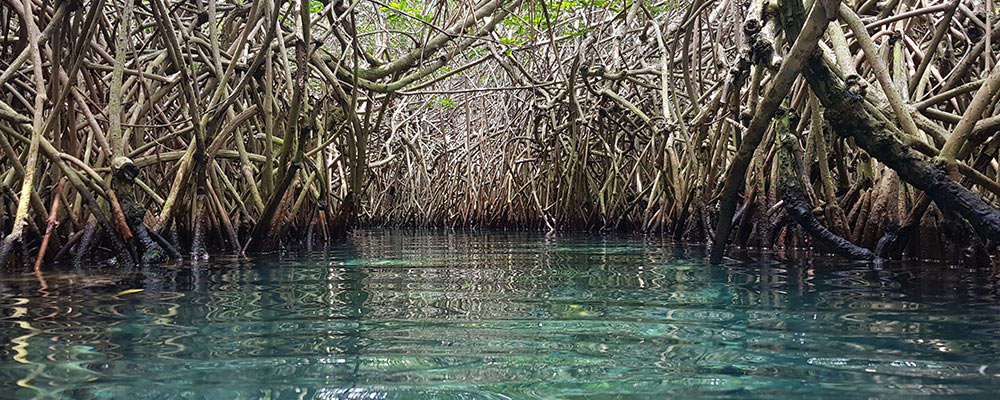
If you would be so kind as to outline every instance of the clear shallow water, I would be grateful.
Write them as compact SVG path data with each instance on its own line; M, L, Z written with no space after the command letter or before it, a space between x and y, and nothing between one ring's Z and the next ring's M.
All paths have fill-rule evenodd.
M861 265L767 262L710 266L702 264L700 251L675 248L653 239L491 234L420 234L368 232L327 251L149 267L125 273L106 266L63 266L46 269L42 282L31 273L4 272L0 278L0 399L62 398L81 399L280 399L485 398L901 398L925 397L997 398L1000 387L1000 309L995 281L987 272L933 265Z

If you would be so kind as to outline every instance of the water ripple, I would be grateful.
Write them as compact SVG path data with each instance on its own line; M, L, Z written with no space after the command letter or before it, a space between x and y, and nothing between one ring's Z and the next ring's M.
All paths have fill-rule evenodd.
M223 257L212 263L185 263L120 271L106 265L60 266L45 273L45 290L33 275L16 272L0 274L0 370L1 398L138 399L360 399L699 398L891 398L938 397L991 398L1000 388L1000 310L991 278L983 272L930 265L891 265L880 268L827 262L706 265L697 250L679 249L650 238L512 235L508 234L418 234L367 232L324 252L276 254L247 260Z

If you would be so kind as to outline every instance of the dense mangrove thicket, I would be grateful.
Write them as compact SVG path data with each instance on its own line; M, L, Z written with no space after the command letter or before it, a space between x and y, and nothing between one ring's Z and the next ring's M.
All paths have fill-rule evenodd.
M566 230L630 230L670 235L678 240L711 244L713 262L721 261L728 247L785 248L812 247L856 259L916 257L987 264L999 239L1000 68L996 68L1000 27L996 3L964 0L753 0L633 1L619 0L337 1L5 0L0 8L0 191L1 263L41 264L53 259L114 256L121 262L155 261L190 253L201 258L210 251L240 252L312 244L335 239L359 224Z

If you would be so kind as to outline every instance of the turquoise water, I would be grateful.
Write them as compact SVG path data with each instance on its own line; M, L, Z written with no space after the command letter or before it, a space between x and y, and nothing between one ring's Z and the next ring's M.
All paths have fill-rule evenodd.
M996 281L987 271L934 265L883 265L767 261L710 266L703 263L701 250L673 247L655 238L366 232L326 251L146 267L124 272L102 265L50 267L43 275L7 271L0 278L0 399L324 399L737 398L909 398L920 397L998 398L1000 387L1000 308Z

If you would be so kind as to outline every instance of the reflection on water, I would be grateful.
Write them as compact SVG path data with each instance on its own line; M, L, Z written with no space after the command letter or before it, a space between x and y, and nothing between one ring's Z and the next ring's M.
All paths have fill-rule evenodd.
M368 232L326 252L262 257L249 260L217 259L210 264L156 266L123 272L104 266L55 267L46 272L43 283L31 273L3 272L0 280L0 398L135 399L533 398L654 397L782 397L911 398L919 395L993 399L1000 386L1000 302L987 271L911 265L884 266L770 262L709 266L700 262L702 253L671 247L654 239L490 234L417 234Z

